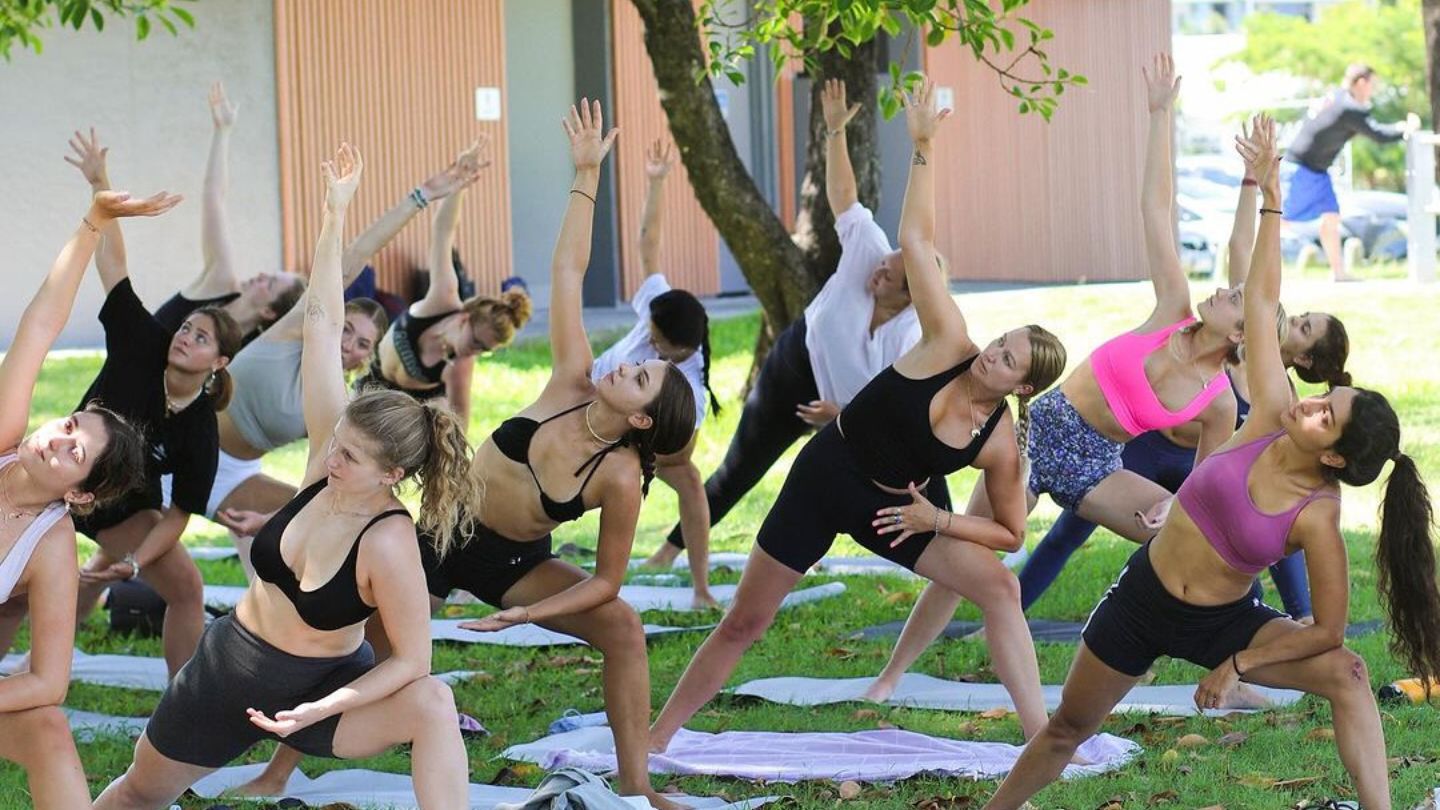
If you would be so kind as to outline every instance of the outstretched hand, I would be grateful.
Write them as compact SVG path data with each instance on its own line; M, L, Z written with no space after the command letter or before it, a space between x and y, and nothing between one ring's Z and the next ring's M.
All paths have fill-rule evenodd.
M101 221L130 217L153 217L166 213L180 203L184 198L179 195L172 195L164 190L144 199L132 199L128 192L102 191L94 195L90 212L87 217L92 225L99 225Z
M490 166L492 162L488 154L490 143L490 136L483 134L475 139L447 168L427 179L420 185L427 201L434 201L448 196L473 184L478 178L484 169Z
M572 106L567 116L562 119L562 125L569 139L573 163L576 169L598 169L610 151L618 134L618 128L613 128L606 134L604 130L601 103L583 98L578 106Z
M283 738L318 722L326 717L325 710L317 703L312 702L299 704L293 709L276 712L272 719L263 712L250 707L246 709L250 722L259 728Z
M1247 175L1253 177L1266 192L1279 191L1279 173L1278 168L1279 154L1276 138L1275 121L1264 113L1256 115L1248 128L1242 124L1242 133L1235 138L1236 150L1245 162Z
M928 531L934 531L937 522L938 510L919 490L914 483L910 482L907 487L913 503L902 506L880 508L876 513L877 517L872 523L877 535L900 533L889 545L894 548L915 534Z
M918 143L931 141L939 126L951 113L950 108L936 110L934 94L935 86L933 81L926 77L914 92L902 92L901 97L905 110L907 126L913 142Z
M662 139L657 139L645 149L645 169L647 177L651 179L662 179L668 175L674 164L674 155L671 145Z
M108 187L109 183L107 168L108 147L101 147L95 131L91 126L88 136L76 130L68 143L74 155L64 157L65 161L78 169L94 189L98 190Z
M345 209L352 200L357 189L363 169L363 162L357 150L347 143L343 143L332 160L322 162L322 169L327 189L326 205L331 212Z
M217 130L229 130L238 118L238 105L229 101L225 93L222 81L216 81L211 86L208 99L214 126Z
M1162 52L1155 55L1149 68L1142 66L1142 74L1146 82L1148 107L1149 111L1153 113L1170 107L1179 92L1181 77L1175 75L1173 59L1169 53Z
M859 103L847 106L846 85L843 80L835 79L828 79L824 84L821 96L823 114L827 131L834 132L842 130L861 108Z
M274 513L269 513L231 508L218 511L215 517L216 521L241 537L254 537L272 517Z
M476 620L460 623L459 628L480 632L496 632L512 626L529 623L530 619L528 608L520 605L495 612Z

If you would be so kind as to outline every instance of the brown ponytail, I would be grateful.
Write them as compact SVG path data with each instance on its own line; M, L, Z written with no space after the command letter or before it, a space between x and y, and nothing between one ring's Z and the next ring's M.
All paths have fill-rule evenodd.
M1332 315L1326 315L1327 323L1326 332L1307 353L1311 361L1308 367L1296 365L1295 370L1297 376L1303 381L1314 384L1325 383L1331 388L1351 386L1352 382L1351 376L1345 369L1350 346L1347 332L1342 322Z

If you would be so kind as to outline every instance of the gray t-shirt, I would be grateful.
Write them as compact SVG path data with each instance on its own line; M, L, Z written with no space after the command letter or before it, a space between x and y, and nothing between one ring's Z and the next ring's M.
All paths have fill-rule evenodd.
M306 436L301 378L301 358L304 342L297 340L282 341L262 338L251 343L238 353L228 367L234 382L234 391L227 412L239 432L253 448L267 452Z

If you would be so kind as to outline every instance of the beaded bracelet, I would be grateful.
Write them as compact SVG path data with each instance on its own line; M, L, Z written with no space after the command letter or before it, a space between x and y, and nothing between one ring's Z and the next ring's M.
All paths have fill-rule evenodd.
M417 209L423 209L428 206L429 201L425 196L422 188L417 186L409 193L409 198L417 207Z

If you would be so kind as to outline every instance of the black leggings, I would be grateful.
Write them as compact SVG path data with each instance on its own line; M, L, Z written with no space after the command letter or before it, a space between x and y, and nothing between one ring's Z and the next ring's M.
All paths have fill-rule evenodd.
M806 326L803 316L781 332L763 364L743 408L737 428L721 465L706 481L705 490L710 512L710 525L714 526L749 492L787 449L810 430L811 426L796 416L796 406L820 398L805 342ZM685 548L681 528L677 522L666 541L677 548Z

